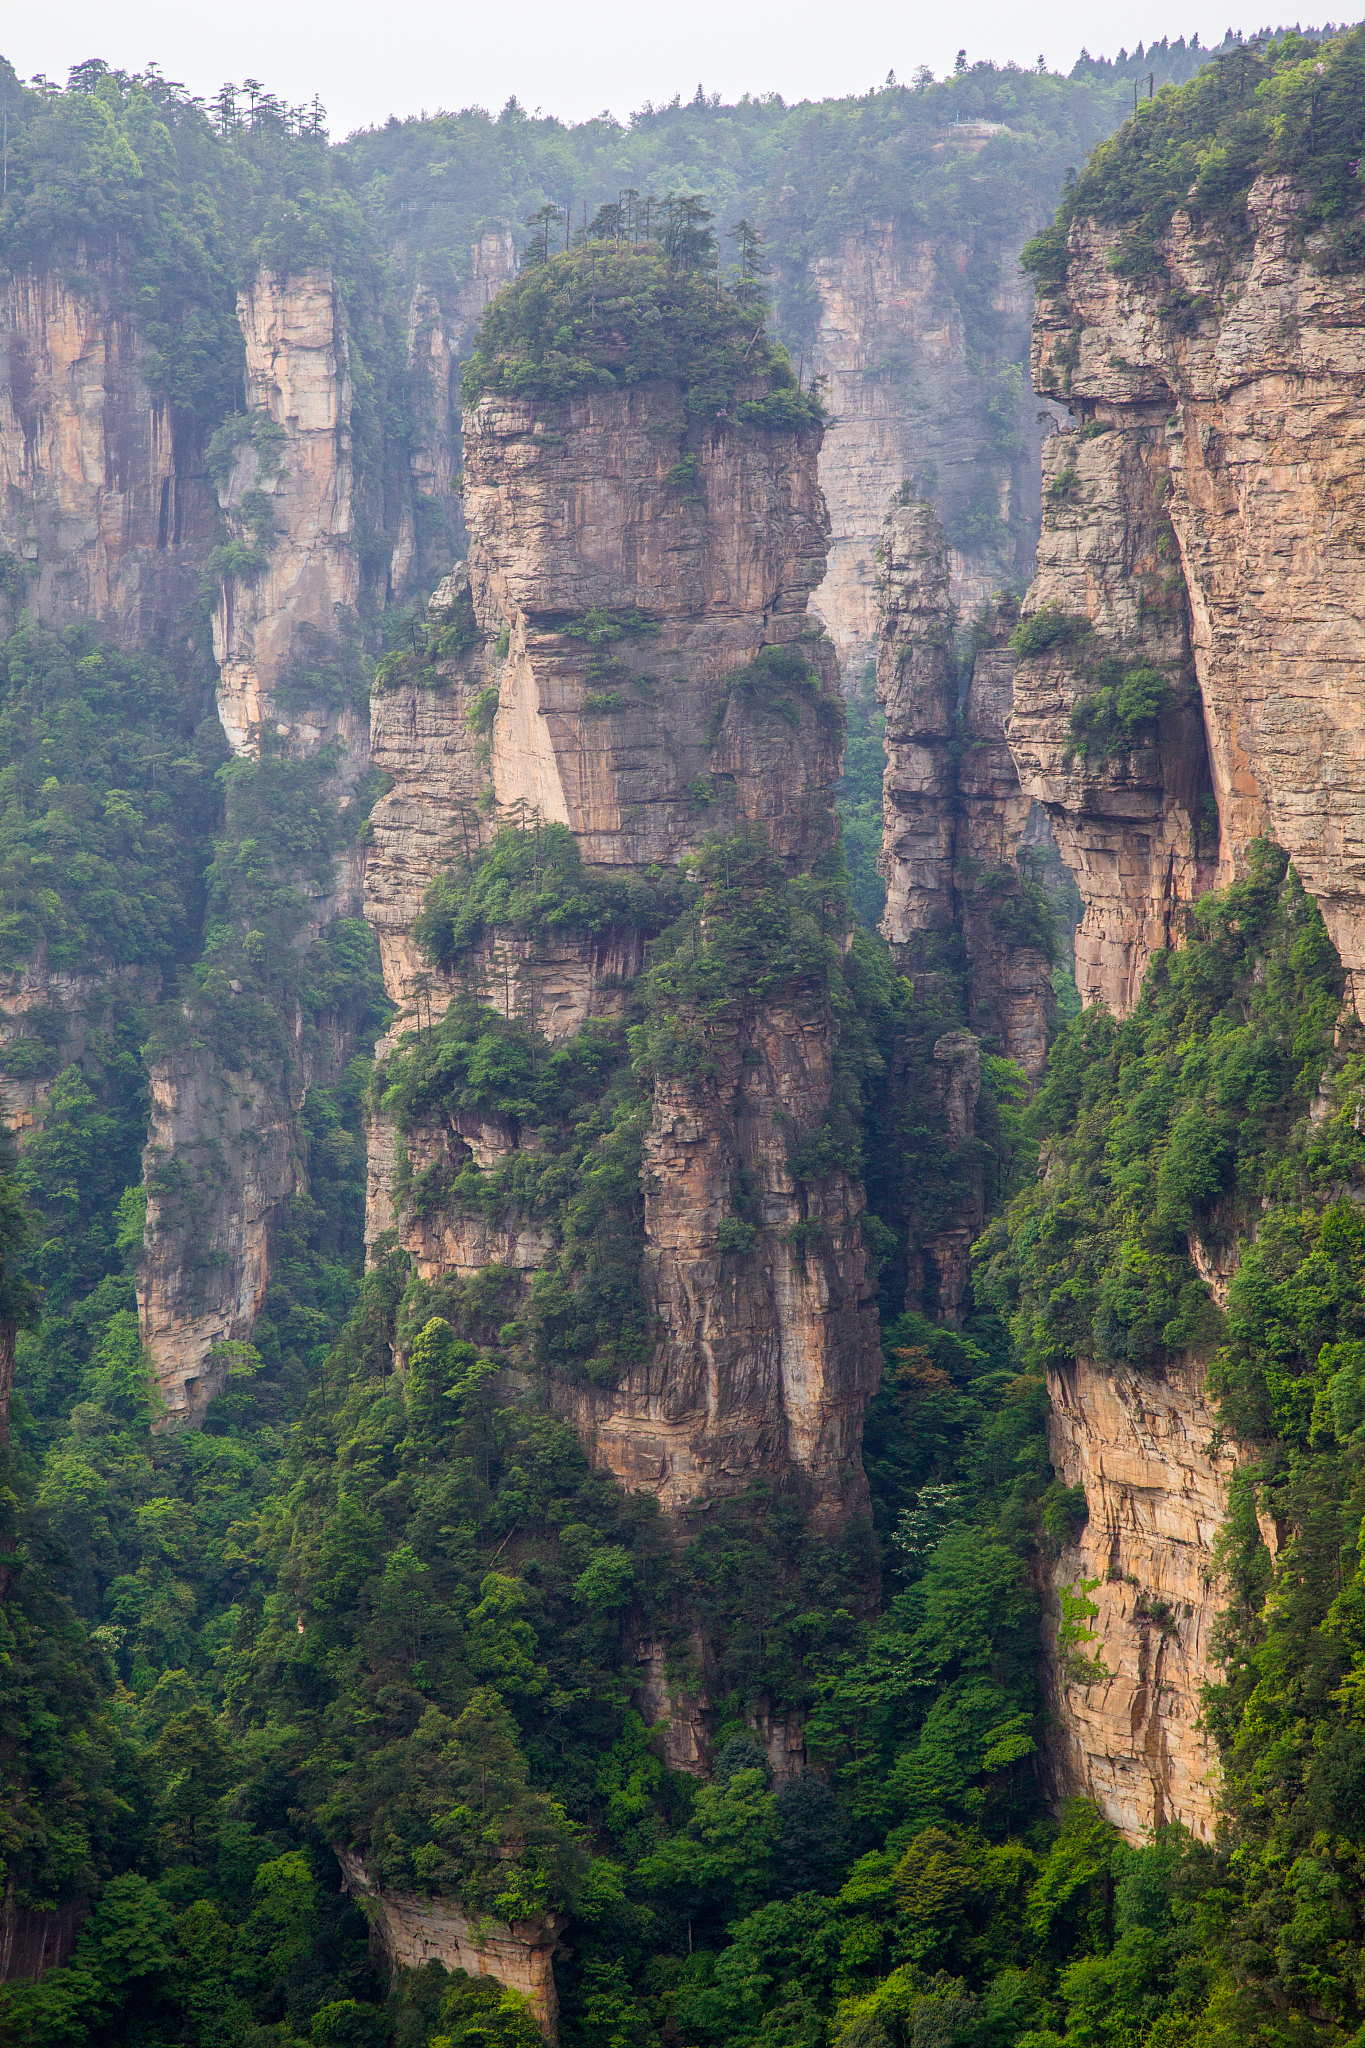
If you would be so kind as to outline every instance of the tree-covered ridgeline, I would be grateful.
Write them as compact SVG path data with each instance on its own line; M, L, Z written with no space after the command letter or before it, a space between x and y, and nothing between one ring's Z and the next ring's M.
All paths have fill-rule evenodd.
M1362 96L1365 92L1365 31L1357 27L1324 37L1289 31L1263 36L1205 68L1188 84L1140 102L1132 119L1094 154L1068 188L1056 220L1025 249L1024 264L1044 290L1064 281L1068 232L1073 221L1086 218L1120 231L1113 266L1129 277L1159 280L1163 273L1159 244L1178 210L1188 213L1199 231L1235 248L1248 240L1247 197L1257 176L1279 173L1290 176L1307 201L1295 218L1298 233L1315 244L1314 262L1330 270L1357 270L1365 260L1360 164ZM1197 324L1202 308L1177 299L1170 310Z

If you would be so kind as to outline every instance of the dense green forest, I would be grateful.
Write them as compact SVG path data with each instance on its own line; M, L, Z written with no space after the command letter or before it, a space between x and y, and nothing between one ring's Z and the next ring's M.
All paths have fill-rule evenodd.
M370 1060L386 1011L369 932L342 919L305 949L303 886L363 829L372 788L339 797L330 760L227 762L207 665L180 643L135 654L14 620L0 660L0 940L9 966L33 953L77 969L97 944L122 975L72 1041L60 1015L34 1010L3 1056L8 1082L51 1082L42 1124L0 1172L0 1320L19 1329L0 1517L0 1853L8 1908L89 1907L69 1963L0 1993L0 2037L20 2048L534 2048L540 2033L517 1994L432 1967L387 1978L338 1879L335 1843L360 1843L376 1879L502 1921L556 1914L565 2048L1339 2048L1365 2037L1360 1433L1365 1427L1365 1057L1321 918L1274 846L1257 847L1246 879L1194 908L1182 950L1157 957L1132 1018L1090 1012L1064 1026L1034 1102L989 1044L976 1134L951 1148L929 1081L934 1041L965 1015L953 967L912 986L874 932L879 717L864 686L850 693L841 846L792 877L754 831L711 840L685 873L609 883L586 872L566 830L508 827L432 885L418 934L429 959L456 970L481 933L637 928L652 948L621 1020L558 1045L469 1001ZM539 215L544 248L485 327L468 375L475 393L543 369L542 271L562 263L551 207L612 206L626 176L768 223L790 181L809 251L883 187L898 205L990 207L992 189L915 168L917 123L1022 109L1017 206L1041 209L1131 86L976 67L957 80L814 109L764 102L651 109L625 130L469 114L391 126L329 151L316 112L228 94L206 111L161 82L87 67L73 91L23 90L2 227L11 262L117 242L169 395L209 432L239 407L234 285L254 261L335 263L356 342L361 492L382 509L387 423L403 414L402 358L381 285L401 217L408 262L455 265L481 219ZM802 1166L861 1171L880 1268L884 1373L864 1433L871 1514L817 1536L795 1496L756 1485L675 1548L651 1503L604 1478L536 1395L544 1375L610 1382L648 1340L640 1287L639 1149L652 1079L704 1070L708 1034L776 996L838 1031L838 1090ZM1050 1815L1039 1790L1041 1577L1086 1510L1048 1468L1046 1368L1078 1353L1141 1368L1193 1345L1209 1354L1227 1425L1257 1450L1235 1482L1225 1538L1225 1675L1205 1707L1226 1774L1221 1835L1207 1847L1172 1829L1134 1849L1084 1804ZM287 1064L325 1018L346 1013L359 1056L304 1106L309 1192L288 1205L263 1314L200 1431L160 1434L134 1312L150 1051L184 1039ZM414 1197L542 1218L557 1246L517 1320L502 1271L424 1283L393 1244L362 1266L366 1100L409 1127L431 1106L486 1109L537 1134L508 1171L412 1187ZM1233 54L1148 110L1081 177L1140 237L1256 67L1246 150L1293 161L1305 46ZM972 1175L992 1190L971 1310L961 1331L905 1307L907 1242L950 1215ZM714 1765L709 1782L669 1770L633 1704L642 1637L664 1642L676 1685L694 1684L697 1633L709 1646ZM1315 204L1341 238L1351 226L1333 170L1360 38L1330 51ZM605 342L580 307L555 343L568 381L651 368L628 321ZM1259 1222L1222 1314L1189 1264L1188 1239L1240 1240ZM592 239L628 310L657 303L659 253L608 254L609 220ZM754 1719L800 1712L812 1769L775 1784ZM695 346L697 382L733 371L724 319L689 329L684 289L672 346ZM846 714L796 671L779 677L793 730ZM811 408L773 344L761 403ZM362 692L383 623L364 619L373 645L332 682ZM1257 1509L1296 1532L1272 1568ZM743 1259L755 1226L737 1209L725 1252Z

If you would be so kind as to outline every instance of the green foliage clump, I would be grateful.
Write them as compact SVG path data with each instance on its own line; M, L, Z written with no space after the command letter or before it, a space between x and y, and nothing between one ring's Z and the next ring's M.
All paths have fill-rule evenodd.
M1056 607L1043 607L1036 613L1021 621L1011 635L1010 646L1017 658L1024 659L1040 657L1062 648L1087 644L1093 632L1091 622L1081 615L1066 613Z
M167 965L185 957L193 942L201 904L200 849L217 809L213 776L223 749L215 722L203 722L203 686L153 650L131 656L102 643L89 627L72 628L62 635L24 625L5 643L0 688L0 957L12 965L29 958L41 943L53 968L85 967L98 958L123 965Z
M282 1066L299 1056L296 1014L309 1037L328 1021L346 1016L361 1031L376 1029L387 1008L373 935L362 920L337 918L305 945L313 897L326 898L334 886L335 860L356 837L379 790L373 786L344 790L336 785L336 752L325 748L303 762L276 755L230 761L219 772L224 814L207 872L207 913L200 956L186 979L184 1017L165 1015L160 1027L164 1042L175 1044L187 1029L210 1041L230 1068Z
M1095 152L1067 194L1056 221L1025 247L1023 262L1043 288L1056 289L1065 281L1069 224L1084 218L1123 230L1111 262L1125 275L1140 277L1161 271L1160 242L1178 209L1189 212L1198 226L1234 245L1246 237L1246 198L1257 176L1288 173L1304 193L1306 204L1296 219L1300 234L1324 233L1322 260L1329 268L1356 269L1365 261L1365 227L1359 178L1359 105L1365 89L1365 31L1355 28L1317 39L1288 30L1264 45L1257 41L1226 51L1185 86L1165 88Z
M486 392L554 401L591 388L626 386L651 378L676 379L684 388L690 413L736 407L735 418L760 428L798 432L818 424L822 416L816 399L798 389L786 350L765 332L763 308L745 290L717 289L713 279L678 265L654 244L618 248L592 243L525 269L487 308L460 386L465 404L473 404Z
M850 902L855 917L868 930L876 930L885 909L886 887L876 868L883 832L883 781L886 763L884 739L885 719L875 700L875 665L868 663L856 692L848 695L845 706L848 725L841 781L835 794L835 807L841 821L843 854L849 870Z
M1120 657L1108 656L1099 665L1100 689L1075 701L1070 714L1070 747L1080 758L1110 758L1133 745L1145 728L1154 729L1174 695L1164 672L1146 663L1125 668ZM1119 670L1116 682L1103 681L1108 670Z
M1147 1368L1184 1349L1216 1346L1223 1320L1190 1262L1190 1232L1216 1242L1233 1238L1285 1168L1279 1163L1317 1085L1340 999L1342 972L1316 909L1274 847L1257 845L1248 879L1191 907L1189 940L1181 951L1153 958L1137 1008L1122 1024L1092 1008L1059 1039L1034 1114L1049 1167L1043 1179L1020 1196L989 1238L991 1288L1012 1319L1021 1356L1036 1369L1064 1365L1078 1355Z
M803 707L810 706L819 727L841 741L845 729L842 701L823 691L820 676L799 646L775 645L760 648L747 664L730 671L721 679L721 694L712 711L710 736L714 740L719 733L732 700L780 719L796 730L801 724Z
M641 878L601 877L584 867L575 834L564 824L537 824L524 830L513 824L501 826L492 843L464 866L443 871L429 887L413 935L425 958L443 969L452 969L478 947L486 932L499 929L527 936L571 931L598 936L614 928L635 930L650 938L670 922L676 906L677 886L660 872Z

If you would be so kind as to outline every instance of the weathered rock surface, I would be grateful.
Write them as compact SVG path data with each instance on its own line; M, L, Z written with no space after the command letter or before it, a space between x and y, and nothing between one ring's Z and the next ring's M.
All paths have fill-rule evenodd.
M936 513L923 502L896 506L887 518L879 550L882 584L877 693L886 710L883 849L878 866L887 883L887 903L881 929L909 970L946 966L959 942L970 1028L1037 1078L1045 1059L1052 1012L1049 957L1018 866L1030 809L1004 739L1011 708L1013 658L1006 643L1016 615L1007 598L987 610L961 715L948 551Z
M376 809L369 899L392 995L442 1008L450 987L416 995L425 977L408 932L426 885L459 841L482 781L502 811L569 824L589 865L621 871L675 863L708 833L756 819L795 872L831 842L830 787L839 769L839 721L808 697L792 717L767 714L734 679L761 647L799 645L833 691L833 651L807 625L807 598L823 569L828 529L815 471L818 438L688 420L678 387L664 381L548 407L487 398L464 421L465 499L472 601L484 648L452 668L448 708L412 682L374 706L374 758L396 776L394 791ZM613 1390L564 1384L551 1391L600 1463L677 1514L718 1494L743 1490L756 1473L801 1484L817 1513L839 1515L864 1496L857 1430L878 1366L860 1226L862 1191L837 1174L803 1195L787 1163L792 1137L821 1120L832 1084L833 1019L814 1003L810 1014L760 1012L713 1082L661 1085L645 1150L645 1271L661 1334L650 1359ZM644 959L620 941L565 938L544 949L500 940L481 954L472 972L485 1000L561 1039L592 1015L612 1014ZM527 1273L547 1252L543 1226L490 1231L482 1219L398 1201L398 1234L428 1276L476 1270L493 1258ZM407 1134L411 1170L482 1147L490 1161L513 1134L451 1127ZM746 1258L719 1252L718 1230L745 1175L758 1191L757 1240ZM370 1236L394 1224L393 1139L374 1131ZM485 766L464 728L461 708L491 674L500 692ZM804 1259L785 1237L803 1221Z
M346 1890L363 1906L387 1961L394 1968L417 1969L434 1960L449 1970L461 1969L472 1977L490 1976L527 1999L549 2043L557 2041L558 2002L552 1964L560 1922L557 1917L509 1924L467 1918L451 1899L417 1894L382 1892L374 1886L360 1857L339 1847L336 1852Z
M904 219L873 216L832 255L812 259L809 276L818 298L817 326L808 363L826 379L825 396L834 420L821 452L819 473L833 528L828 567L812 603L837 645L845 679L856 677L876 655L878 628L876 551L887 506L904 480L913 479L950 519L983 491L1010 531L1003 540L972 540L950 554L954 598L968 614L1005 582L1020 587L1030 574L1039 516L1037 404L1021 384L1005 440L1014 448L985 447L981 410L989 391L989 366L969 359L968 332L951 280L984 262L994 266L993 337L998 366L1022 362L1026 350L1032 293L1017 264L1022 242L984 235L984 245L945 246ZM998 128L977 122L945 133L936 149L978 151Z
M1054 606L1092 629L1018 663L1009 738L1024 789L1046 807L1087 906L1077 942L1077 977L1084 999L1130 1009L1152 951L1180 941L1184 904L1241 871L1252 839L1266 833L1284 847L1321 908L1360 1007L1365 950L1361 824L1365 814L1365 597L1360 506L1365 463L1365 308L1357 278L1317 268L1292 180L1261 177L1248 198L1249 239L1230 248L1177 213L1161 242L1165 279L1130 279L1107 267L1113 235L1082 219L1073 224L1066 281L1038 304L1033 373L1039 391L1069 404L1075 425L1046 443L1043 535L1028 614ZM1100 1652L1116 1677L1107 1687L1056 1687L1067 1783L1087 1787L1131 1835L1162 1816L1209 1829L1211 1767L1194 1724L1218 1596L1209 1579L1231 1456L1209 1457L1212 1414L1193 1366L1152 1382L1081 1367L1057 1388L1054 1460L1067 1478L1086 1486L1091 1516L1078 1554L1061 1560L1057 1581L1100 1575ZM1142 743L1103 761L1075 757L1070 713L1096 686L1095 659L1109 651L1162 670L1171 687L1166 710ZM1217 1294L1227 1284L1224 1263L1195 1245L1196 1262Z
M363 767L368 739L366 720L343 716L341 732L333 735L331 718L315 704L282 703L277 696L301 625L331 635L340 609L354 607L360 590L359 555L352 532L354 484L351 450L351 388L345 318L337 285L329 273L313 267L287 279L264 269L238 298L238 315L246 345L246 414L268 420L278 439L242 442L218 498L236 538L266 553L266 567L250 574L224 576L214 614L214 653L220 667L217 709L234 754L255 754L265 724L303 753L337 735ZM274 529L261 540L247 522L248 500L267 505Z
M1265 831L1289 852L1354 980L1365 966L1360 820L1365 816L1365 634L1358 502L1365 461L1365 314L1356 277L1319 271L1296 226L1302 201L1287 178L1260 178L1249 197L1250 243L1227 251L1177 214L1163 244L1172 289L1160 293L1106 269L1107 237L1088 223L1076 224L1066 286L1040 306L1035 335L1035 381L1115 432L1085 444L1074 462L1096 511L1068 513L1069 541L1044 539L1031 607L1061 599L1103 622L1165 596L1170 619L1165 658L1191 662L1202 702L1208 771L1187 734L1172 735L1186 786L1169 788L1164 727L1161 776L1145 767L1140 795L1150 855L1110 859L1102 892L1073 859L1087 903L1114 902L1106 916L1135 961L1131 972L1099 951L1089 984L1124 1007L1144 950L1143 927L1163 928L1154 906L1197 891L1187 805L1210 782L1218 804L1218 846L1198 849L1221 882L1236 872L1252 839ZM1057 679L1037 678L1038 700L1020 704L1011 736L1024 779L1052 785L1049 808L1078 814L1083 806L1055 777ZM1119 496L1140 470L1165 483L1166 546L1160 516L1134 520ZM1116 515L1128 514L1128 552L1115 551ZM1051 470L1067 459L1049 443ZM1177 616L1190 653L1177 644Z
M79 285L37 270L16 271L5 283L0 340L0 551L17 557L27 581L22 603L54 628L96 618L124 645L136 645L175 625L183 608L195 599L198 576L214 530L215 508L204 474L203 449L193 428L178 422L145 380L148 345L118 304L127 302L119 280L102 267L85 271ZM11 624L19 607L8 599Z
M338 291L330 275L314 268L289 281L264 271L238 301L246 348L247 412L269 420L272 437L242 442L220 499L238 540L252 538L244 510L268 500L274 529L266 538L267 567L255 575L226 575L214 613L219 715L234 754L258 760L264 742L304 759L331 743L336 765L319 795L340 807L369 760L369 719L349 706L310 694L290 673L305 629L328 642L358 593L346 332ZM148 1187L146 1249L137 1284L142 1328L171 1425L196 1422L224 1381L215 1346L249 1337L269 1280L271 1224L281 1202L306 1185L298 1118L309 1085L336 1078L350 1045L342 1019L306 1043L301 1018L292 1018L295 1055L230 1070L210 1048L197 1041L157 1062L151 1073L152 1115L144 1161ZM296 943L307 946L337 918L361 914L362 852L354 847L336 858L328 887L303 889L309 915Z
M1048 1442L1054 1469L1066 1485L1084 1487L1089 1516L1077 1543L1063 1551L1052 1571L1052 1586L1098 1581L1089 1597L1100 1611L1088 1625L1097 1632L1082 1654L1097 1657L1110 1675L1092 1683L1069 1682L1063 1661L1054 1652L1046 1666L1055 1733L1046 1756L1055 1795L1084 1794L1135 1842L1148 1827L1176 1820L1204 1839L1213 1832L1217 1757L1198 1724L1201 1688L1210 1675L1211 1634L1224 1599L1213 1572L1213 1546L1222 1520L1227 1481L1238 1460L1234 1449L1210 1450L1217 1417L1197 1364L1174 1364L1160 1377L1078 1361L1070 1371L1048 1375L1053 1406ZM1049 1634L1060 1616L1054 1599Z
M1063 858L1075 873L1086 910L1076 937L1076 979L1084 1001L1101 1000L1121 1014L1135 1001L1150 954L1179 941L1184 906L1215 883L1216 838L1205 798L1210 788L1186 599L1168 520L1170 480L1165 430L1144 407L1091 436L1083 425L1052 436L1044 446L1045 505L1037 575L1027 597L1026 614L1050 610L1091 627L1016 662L1009 739L1023 791L1045 808ZM1169 700L1160 720L1110 756L1077 753L1071 714L1097 694L1099 663L1110 655L1127 671L1144 666L1160 672L1170 686Z

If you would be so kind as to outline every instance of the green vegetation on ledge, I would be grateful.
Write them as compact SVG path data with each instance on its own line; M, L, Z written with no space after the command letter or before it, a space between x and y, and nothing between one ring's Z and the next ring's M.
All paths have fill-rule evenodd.
M688 411L713 415L724 408L741 424L799 432L823 418L816 398L800 389L785 348L766 333L765 310L751 290L717 285L714 275L673 264L660 246L590 243L527 268L488 306L462 380L462 398L471 405L485 392L553 401L587 389L625 387L650 378L674 378L685 387Z
M1365 264L1365 196L1359 175L1361 146L1360 106L1365 92L1365 30L1359 27L1322 39L1288 31L1263 45L1258 41L1224 53L1185 86L1163 88L1110 140L1100 145L1068 190L1055 222L1026 246L1023 261L1042 288L1056 289L1064 282L1071 222L1087 219L1123 230L1112 263L1124 276L1143 277L1160 271L1159 244L1177 211L1188 211L1199 229L1216 233L1233 245L1246 238L1246 199L1257 176L1287 173L1308 197L1295 217L1300 235L1325 230L1324 261L1327 267L1354 270ZM1173 309L1197 322L1200 307L1177 298Z

